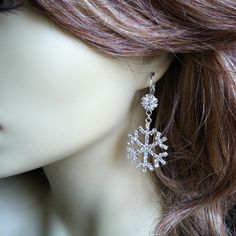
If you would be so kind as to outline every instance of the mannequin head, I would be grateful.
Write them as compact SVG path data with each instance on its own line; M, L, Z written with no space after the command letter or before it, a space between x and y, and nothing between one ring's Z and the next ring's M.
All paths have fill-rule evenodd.
M127 115L136 91L150 85L147 76L153 69L156 73L155 80L159 79L169 66L172 58L167 53L154 57L144 58L140 57L120 58L110 57L100 54L87 46L81 41L56 26L47 18L28 6L24 4L16 14L0 14L1 27L0 48L1 53L0 64L0 76L1 80L0 105L1 109L0 120L2 126L1 139L0 178L24 172L52 163L81 150L86 146L90 145L118 125L122 120Z
M162 193L164 216L158 227L156 235L226 235L226 226L224 220L235 200L236 178L235 171L236 139L235 134L236 130L235 73L235 68L229 56L236 40L235 17L236 7L234 1L175 1L171 0L145 1L117 1L90 0L82 2L69 0L65 1L35 0L24 2L36 7L37 11L24 6L24 11L16 15L0 15L0 48L1 52L0 65L0 124L4 127L1 132L0 173L1 177L12 175L51 163L85 147L112 130L127 113L137 91L148 86L147 76L151 70L157 73L158 88L157 95L160 100L159 111L155 121L156 128L164 130L170 143L170 164L157 170L154 174L155 183ZM172 63L172 58L171 54L176 55Z

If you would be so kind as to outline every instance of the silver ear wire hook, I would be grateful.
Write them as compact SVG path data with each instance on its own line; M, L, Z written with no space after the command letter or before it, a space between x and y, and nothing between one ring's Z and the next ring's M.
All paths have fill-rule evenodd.
M155 84L153 83L153 79L152 79L155 74L155 72L151 72L149 76L150 78L150 83L149 81L150 86L150 90L149 88L150 94L154 95L155 89Z

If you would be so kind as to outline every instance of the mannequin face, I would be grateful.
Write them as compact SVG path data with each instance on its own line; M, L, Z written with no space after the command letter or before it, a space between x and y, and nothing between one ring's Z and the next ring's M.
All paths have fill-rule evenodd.
M24 172L52 163L76 152L96 141L119 124L127 113L136 90L136 82L132 76L130 71L117 61L99 54L74 37L61 30L46 17L41 15L31 8L25 6L15 14L0 14L0 124L3 128L0 132L0 178Z

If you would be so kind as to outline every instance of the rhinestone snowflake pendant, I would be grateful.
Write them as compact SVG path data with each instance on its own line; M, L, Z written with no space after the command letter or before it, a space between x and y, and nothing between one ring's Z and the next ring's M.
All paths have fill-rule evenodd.
M147 170L154 171L154 169L160 166L160 164L165 165L166 161L162 158L167 156L169 154L165 151L161 151L157 155L156 151L157 147L160 151L161 149L167 150L168 146L162 143L168 139L165 136L161 138L161 133L154 128L150 130L150 125L152 120L150 117L153 110L157 107L158 103L158 99L154 95L155 89L155 85L152 84L152 78L150 84L150 93L145 95L142 99L142 105L146 111L147 118L145 120L145 129L141 126L138 127L138 129L128 133L128 137L127 158L131 159L132 163L136 164L137 162L136 168L142 168L143 172L147 172ZM142 155L142 159L143 160L139 161L139 155Z

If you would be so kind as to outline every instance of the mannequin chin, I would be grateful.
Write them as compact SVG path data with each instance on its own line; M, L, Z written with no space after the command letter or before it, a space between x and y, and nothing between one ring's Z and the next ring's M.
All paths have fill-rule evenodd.
M0 134L0 178L22 173L30 170L56 162L80 151L105 136L118 126L129 113L130 106L137 90L148 86L148 81L143 81L151 71L156 71L158 80L169 65L172 58L167 53L156 57L146 65L142 58L122 60L118 58L111 59L94 51L82 42L60 29L44 16L39 15L36 11L25 5L17 14L0 14L0 49L1 53L0 62L0 123L2 127Z

